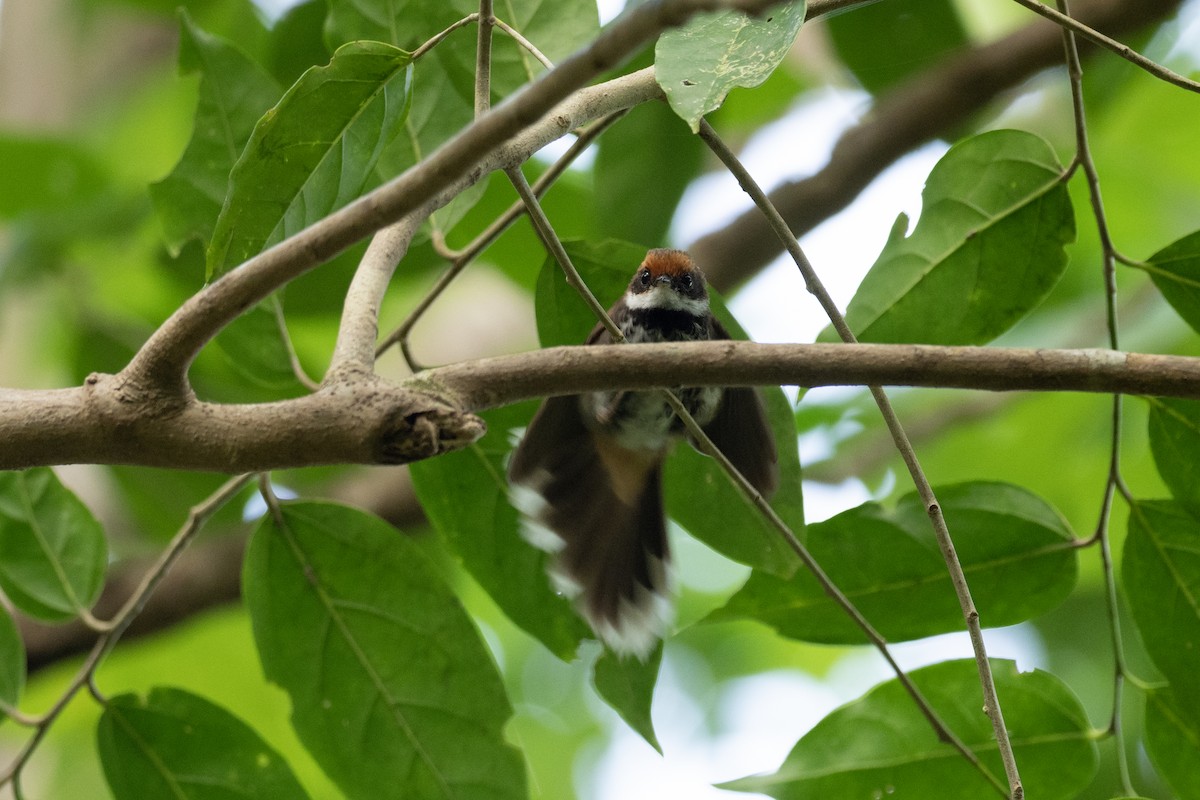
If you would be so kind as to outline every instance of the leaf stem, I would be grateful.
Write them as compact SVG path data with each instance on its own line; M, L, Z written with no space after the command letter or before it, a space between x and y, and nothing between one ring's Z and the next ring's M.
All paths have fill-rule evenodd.
M974 605L966 579L938 501L913 448L884 390L878 385L871 385L869 389L926 509L962 610L975 656L984 702L984 709L992 723L1012 800L1022 800L1024 793L988 659L978 612ZM808 291L816 297L843 341L850 344L856 343L856 338L817 275L785 221L749 172L706 120L701 120L699 134L734 177L764 215L800 270ZM960 745L959 750L979 769L990 776L970 751Z
M475 75L475 97L474 110L476 119L481 116L491 107L491 86L492 32L496 22L493 11L493 0L479 0L476 70Z

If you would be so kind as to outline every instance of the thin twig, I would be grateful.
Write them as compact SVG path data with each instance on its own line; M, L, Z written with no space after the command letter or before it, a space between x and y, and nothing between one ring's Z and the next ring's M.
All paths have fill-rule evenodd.
M491 74L492 30L496 23L493 11L493 0L479 0L477 48L475 83L475 96L474 111L477 119L491 107Z
M1108 731L1114 737L1119 774L1124 794L1135 796L1123 733L1122 710L1126 670L1111 548L1111 512L1114 495L1121 478L1122 395L1114 393L1111 404L1110 455L1099 517L1092 540L1099 543L1114 664L1113 676L1112 709ZM1072 99L1076 144L1076 160L1084 174L1102 251L1102 275L1104 287L1106 320L1110 349L1120 350L1117 308L1116 264L1118 257L1107 222L1098 172L1090 147L1082 80L1083 73L1075 34L1064 26L1062 33ZM1070 13L1068 0L1056 0L1059 12L1067 17Z
M1123 44L1076 20L1067 13L1056 10L1036 0L1013 0L1020 5L1054 22L1065 29L1078 35L1112 52L1158 78L1179 87L1195 92L1200 92L1200 82L1194 81L1163 66Z
M939 503L910 442L882 386L873 385L869 388L926 509L962 610L975 656L987 715L991 721L1004 767L1012 800L1022 800L1024 792L996 691L978 614ZM700 135L735 178L768 220L802 273L808 291L817 298L844 342L852 345L856 339L782 217L749 173L706 120L701 120Z
M520 199L514 203L471 242L459 251L449 251L443 239L441 244L451 265L400 325L379 343L376 349L376 358L393 345L399 343L402 349L407 352L407 338L418 321L463 269L489 246L525 212L526 204ZM539 199L567 169L591 144L602 133L627 113L627 108L604 117L582 131L570 148L535 181L532 189ZM417 372L417 367L410 354L405 356L413 370Z
M499 18L493 18L495 26L497 27L537 59L542 65L548 69L552 69L554 65L549 58L544 55L534 44L514 28Z
M280 336L285 347L292 371L298 382L310 392L319 389L319 384L309 376L300 361L288 328L282 305L277 293L268 300L275 319Z
M244 475L230 479L206 499L191 509L186 522L110 624L107 631L98 637L89 654L71 681L49 710L37 718L34 732L0 776L0 785L13 784L15 788L21 772L51 726L78 692L90 683L98 666L134 620L167 572L208 519L237 493L254 476Z
M941 740L951 744L991 782L1003 797L1005 788L983 766L975 755L944 723L893 657L885 640L828 576L789 527L762 496L713 443L673 391L666 389L657 390L681 420L701 451L717 460L737 488L780 534L806 567L812 572L824 590L845 612L864 633L873 646L879 651ZM518 168L506 171L528 208L528 212L549 252L553 255L565 274L568 283L576 290L617 344L625 343L625 337L583 280L571 261L547 217Z
M455 31L472 23L479 19L478 13L472 13L452 24L442 31L436 34L417 48L412 54L412 60L416 61L429 52L449 35Z

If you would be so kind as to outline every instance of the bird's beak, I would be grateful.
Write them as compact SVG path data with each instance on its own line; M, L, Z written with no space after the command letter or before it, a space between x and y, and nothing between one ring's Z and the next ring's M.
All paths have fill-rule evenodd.
M659 275L656 279L657 283L665 285L669 287L671 284L671 277L668 275Z

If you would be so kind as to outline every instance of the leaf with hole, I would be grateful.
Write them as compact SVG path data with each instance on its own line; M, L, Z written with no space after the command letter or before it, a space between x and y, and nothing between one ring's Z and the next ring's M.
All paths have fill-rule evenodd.
M1176 503L1165 501L1140 501L1131 506L1121 568L1121 575L1126 597L1147 652L1171 685L1175 697L1182 708L1200 709L1200 521Z
M939 740L930 724L898 681L892 679L826 716L798 742L774 774L748 777L720 786L731 790L764 793L780 800L798 798L983 798L997 795L996 785L988 781L953 746ZM1097 769L1098 755L1086 713L1070 689L1050 673L1039 671L1019 673L1012 661L992 660L993 675L1027 796L1047 800L1072 800L1088 785ZM971 659L940 663L910 672L909 677L942 720L1001 782L1004 774L989 718L979 711L982 701L976 664Z
M962 612L920 497L912 493L901 498L893 511L871 502L807 527L806 546L834 583L886 639L897 642L965 629ZM1077 576L1077 558L1070 529L1055 510L1031 493L1012 485L980 482L941 487L935 491L984 625L1009 626L1055 609L1069 594ZM826 593L810 571L802 569L788 581L756 572L728 603L706 618L714 622L748 618L764 622L788 638L831 644L863 644L865 635Z
M145 800L149 798L177 798L181 800L276 800L280 798L302 800L308 796L282 758L249 726L220 706L181 689L155 687L144 698L135 694L122 694L107 700L97 728L98 747L106 781L116 800Z
M84 613L93 605L102 587L107 561L107 545L102 527L83 503L63 485L50 468L36 468L20 472L0 472L0 587L18 609L41 620L61 622Z
M250 539L244 571L244 593L266 678L284 688L292 700L292 723L308 751L351 800L418 800L451 797L525 798L525 768L520 754L505 741L503 730L513 713L494 662L461 604L411 538L358 509L327 503L298 502L283 504L277 519L269 513Z
M714 550L734 560L780 576L790 576L800 564L780 534L736 488L717 463L685 444L676 447L664 467L665 513ZM596 320L575 290L568 285L557 262L547 258L539 275L535 298L540 341L544 347L584 342ZM798 536L804 527L801 475L792 407L778 387L760 388L776 443L780 473L779 487L770 504ZM583 279L606 308L621 296L646 252L643 247L609 239L602 242L566 242L567 252ZM735 339L747 337L720 299L710 291L712 311Z
M219 276L268 247L300 231L357 198L369 180L384 148L401 130L407 114L411 90L411 54L380 42L353 42L338 49L328 66L309 69L258 122L230 177L230 189L218 219L207 255L209 277Z
M846 310L846 321L861 341L886 343L983 344L1005 332L1041 302L1060 279L1068 263L1064 246L1076 239L1073 211L1060 163L1051 145L1031 133L998 129L962 140L948 151L930 173L923 191L921 216L910 236L907 217L901 213L878 259L863 280ZM821 338L833 341L832 331L826 329Z
M181 13L179 67L181 74L200 73L201 77L193 131L186 149L169 175L150 186L150 194L170 248L175 255L190 240L195 238L206 244L211 236L229 188L230 173L261 115L277 101L283 89L257 63L232 43L206 32L195 25L185 11Z
M702 117L720 106L729 92L736 87L752 88L765 81L780 63L791 47L805 18L807 4L802 0L774 6L758 18L733 10L697 14L687 25L663 32L655 48L656 79L663 90L672 109L697 133Z

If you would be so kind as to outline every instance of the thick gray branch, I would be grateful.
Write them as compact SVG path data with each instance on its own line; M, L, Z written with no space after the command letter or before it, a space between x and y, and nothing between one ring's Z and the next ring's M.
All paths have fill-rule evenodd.
M0 390L0 469L71 463L113 463L237 472L336 463L402 463L429 457L469 444L484 433L482 423L470 413L534 397L602 389L638 389L687 385L882 385L980 389L998 391L1074 391L1200 397L1200 359L1096 350L1045 350L905 345L771 345L740 341L598 347L564 347L462 363L427 371L398 386L369 376L334 382L315 394L288 401L250 405L220 405L193 401L181 407L161 408L153 401L128 395L118 376L98 376L82 388L51 391Z

